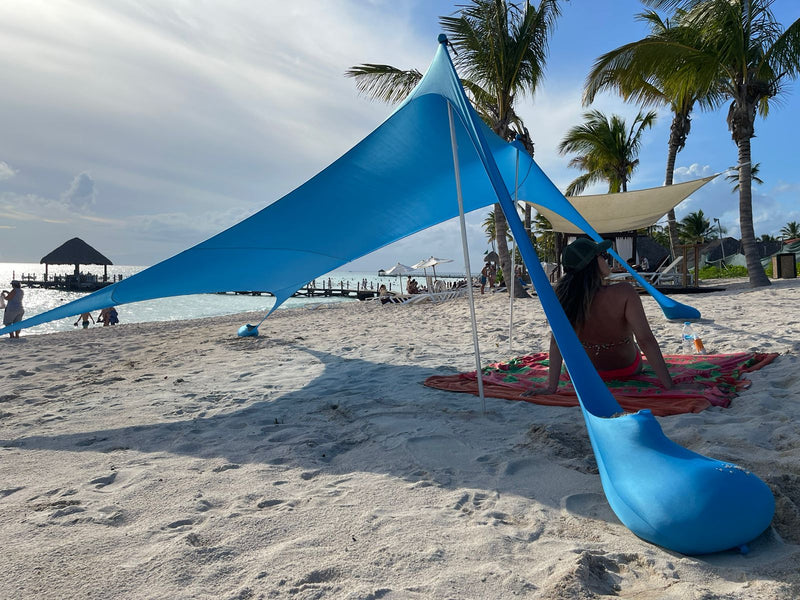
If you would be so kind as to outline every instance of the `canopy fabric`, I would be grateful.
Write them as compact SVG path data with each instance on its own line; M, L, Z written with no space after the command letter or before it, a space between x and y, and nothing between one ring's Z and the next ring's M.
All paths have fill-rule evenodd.
M578 196L571 196L567 199L599 234L636 230L653 225L669 211L718 175L707 177L677 184L613 194ZM533 201L528 201L551 222L553 231L567 233L580 234L584 231L556 212Z

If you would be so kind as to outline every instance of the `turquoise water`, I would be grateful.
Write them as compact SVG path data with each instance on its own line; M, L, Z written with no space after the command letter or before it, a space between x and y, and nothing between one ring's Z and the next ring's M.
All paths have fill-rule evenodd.
M168 321L201 318L254 311L266 313L274 304L274 298L265 295L257 296L226 294L201 294L165 298L145 301L117 306L121 323ZM83 293L23 287L25 316L29 317L54 308L83 296ZM380 277L375 273L348 271L335 271L315 280L319 289L330 278L334 287L338 287L342 281L346 288L353 289L366 278L368 289L377 289L381 283L396 292L399 284L397 277ZM40 281L44 275L44 265L33 263L0 263L0 289L10 289L10 281L23 275L33 275ZM74 329L75 317L44 324L25 330L23 335L42 334ZM354 299L330 297L326 298L291 298L281 306L279 310L315 303L358 302ZM120 275L126 278L146 268L141 266L121 266L113 265L108 267L109 279ZM71 274L73 269L66 265L49 267L48 276ZM103 268L96 266L83 267L82 272L103 276ZM424 277L421 273L412 275L424 285ZM97 318L99 310L92 315ZM407 279L403 276L403 286Z

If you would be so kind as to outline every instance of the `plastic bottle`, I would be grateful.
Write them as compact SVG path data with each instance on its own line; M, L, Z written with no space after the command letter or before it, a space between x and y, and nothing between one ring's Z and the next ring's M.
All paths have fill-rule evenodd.
M696 333L693 341L694 349L697 354L706 354L706 350L702 341L700 337Z
M695 339L695 334L693 330L692 326L690 322L685 322L683 327L682 334L682 348L683 354L693 354L695 347L694 343Z

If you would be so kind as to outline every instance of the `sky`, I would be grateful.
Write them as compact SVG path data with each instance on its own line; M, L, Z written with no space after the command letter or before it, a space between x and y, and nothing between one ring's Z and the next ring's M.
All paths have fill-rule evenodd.
M438 16L454 14L461 0L260 0L6 0L0 4L0 214L0 262L35 262L71 237L81 237L118 265L151 265L208 238L269 205L325 168L382 123L394 107L360 95L344 71L366 61L425 71L437 48ZM579 174L557 150L558 143L588 108L580 105L584 80L594 60L603 53L649 33L635 17L644 7L636 0L570 0L552 35L545 77L535 95L518 99L517 109L534 138L536 161L561 190ZM798 83L789 83L766 119L757 118L751 154L765 184L753 186L755 235L774 234L789 221L800 221L800 172L795 165L800 99ZM726 107L715 112L694 114L688 143L677 159L675 182L724 171L738 160L725 120ZM464 271L457 219L395 243L346 265L346 269L371 271L434 256L453 259L450 271ZM678 219L701 208L708 218L718 218L729 235L738 236L738 197L721 176L678 206ZM644 134L639 166L628 189L660 186L664 182L670 114L662 109L655 127ZM482 228L486 210L467 215L471 262L476 265L489 246ZM632 120L639 109L606 94L589 107ZM777 0L773 12L784 27L800 17L800 2ZM602 186L588 189L586 193L604 193Z

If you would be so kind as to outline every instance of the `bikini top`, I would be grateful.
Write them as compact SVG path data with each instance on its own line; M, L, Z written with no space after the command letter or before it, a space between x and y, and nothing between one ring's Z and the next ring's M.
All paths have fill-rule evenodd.
M595 356L599 356L603 352L615 347L621 346L632 343L632 337L629 335L622 339L614 342L594 344L594 343L581 342L582 346L588 351L593 352Z

